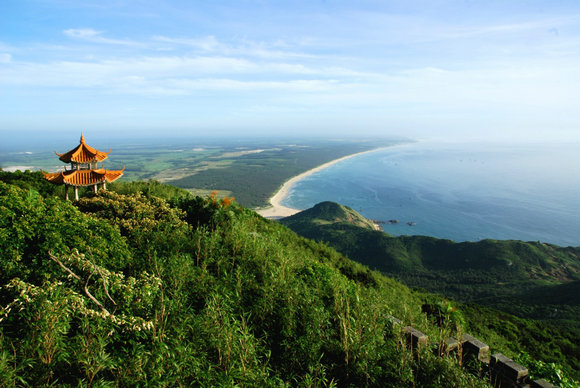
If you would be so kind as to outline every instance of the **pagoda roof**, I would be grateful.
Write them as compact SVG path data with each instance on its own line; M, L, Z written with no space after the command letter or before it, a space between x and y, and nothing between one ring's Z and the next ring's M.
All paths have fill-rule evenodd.
M100 162L108 158L108 154L112 151L105 152L99 151L92 147L88 146L85 142L84 136L85 135L81 134L80 143L77 147L65 153L60 154L55 151L55 154L60 157L58 158L62 161L66 163L76 162L77 163L89 163L94 161L98 161Z
M113 182L122 176L125 169L125 167L121 170L107 170L103 169L91 170L72 170L55 173L43 173L45 179L54 184L65 184L73 186L91 186L99 183L106 182L108 183Z

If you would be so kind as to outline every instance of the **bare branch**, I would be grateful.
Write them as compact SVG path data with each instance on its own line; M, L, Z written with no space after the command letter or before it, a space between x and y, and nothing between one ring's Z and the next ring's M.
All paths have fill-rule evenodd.
M49 257L54 261L72 276L79 281L81 281L81 278L73 272L60 261L59 259L52 255L52 253L49 253Z
M107 315L111 315L110 314L106 308L90 293L88 289L88 285L89 281L93 274L92 272L87 279L84 286L84 290L86 295L96 304L100 307L102 311L106 313Z
M90 293L88 289L88 284L93 274L92 272L87 279L84 285L84 291L87 296L104 312L108 315L110 315L109 311ZM67 267L57 258L50 253L49 252L49 257L56 262L66 271L72 276L80 282L83 280L71 270Z
M113 300L108 291L107 282L107 281L101 270L100 270L98 266L95 265L91 262L93 269L96 270L101 277L105 293L108 299L112 302L116 310L117 303ZM94 259L93 255L92 250L89 248L88 252L92 259L93 257Z
M107 282L106 278L105 278L102 273L98 268L97 271L101 277L101 278L103 285L104 290L107 297L116 307L117 305L117 303L113 300L108 291Z

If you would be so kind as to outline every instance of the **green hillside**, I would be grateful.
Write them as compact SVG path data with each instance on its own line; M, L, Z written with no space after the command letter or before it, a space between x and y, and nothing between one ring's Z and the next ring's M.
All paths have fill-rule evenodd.
M569 364L577 371L580 367L580 325L579 282L580 276L580 248L564 247L535 242L485 240L478 242L456 243L452 241L422 236L393 236L364 225L365 218L350 209L348 217L344 217L345 206L329 202L323 202L310 209L279 221L303 236L327 243L348 257L398 279L409 286L429 291L467 303L475 303L495 308L513 315L536 320L530 322L513 317L512 321L526 332L528 337L522 342L535 342L536 347L528 350ZM557 326L552 329L558 334L550 336L550 346L544 346L545 339L541 331L546 322ZM318 215L323 209L326 218L334 222L320 223Z
M513 342L490 324L478 332L467 309L463 313L450 308L445 326L436 325L420 310L425 303L449 306L442 298L416 291L350 260L325 245L300 237L283 226L265 219L226 198L199 198L156 183L122 185L124 193L102 192L71 203L29 188L30 181L12 180L13 185L0 182L0 386L307 386L435 386L464 387L487 386L486 377L468 374L455 358L443 356L437 351L438 340L470 330L477 336L485 329L497 350L518 358L522 349L504 346ZM390 322L391 315L429 335L433 345L411 351L401 331ZM518 336L517 326L506 333ZM557 365L547 369L559 372Z
M331 202L324 202L308 210L279 221L303 236L327 242L349 257L383 272L395 274L426 288L439 291L467 301L477 301L502 294L518 295L539 287L543 289L567 289L556 286L580 280L580 248L562 247L544 243L534 242L488 240L457 243L447 240L423 236L403 236L395 237L380 231L375 231L368 221L351 209ZM319 215L322 211L326 220L333 220L322 223ZM456 285L462 285L462 289L456 289Z

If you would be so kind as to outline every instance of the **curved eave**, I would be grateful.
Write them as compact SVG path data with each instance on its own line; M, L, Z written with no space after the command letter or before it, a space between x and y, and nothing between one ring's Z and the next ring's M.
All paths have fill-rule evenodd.
M96 170L75 170L56 173L43 173L46 180L55 184L64 184L72 186L93 186L93 185L105 182L110 183L120 178L123 174L125 167L121 170L106 170L102 169Z
M62 154L55 152L55 153L62 162L69 163L73 162L78 163L90 163L94 161L101 162L108 158L108 154L112 151L105 152L99 151L89 146L84 143L82 143L74 149Z
M63 179L62 172L58 173L48 173L42 172L44 176L45 179L51 183L56 184L62 184L64 183Z
M125 169L125 165L121 170L103 170L105 169L94 170L95 173L103 174L105 179L107 183L113 182L120 178L123 174Z

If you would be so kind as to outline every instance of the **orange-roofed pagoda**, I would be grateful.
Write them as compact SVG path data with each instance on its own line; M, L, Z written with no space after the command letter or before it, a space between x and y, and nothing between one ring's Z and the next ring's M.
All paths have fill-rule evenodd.
M113 182L121 177L126 167L121 170L105 170L103 165L97 169L97 162L103 162L111 151L107 152L99 151L87 145L84 138L83 134L81 134L80 143L77 147L65 153L61 154L55 153L61 161L71 164L70 169L65 168L64 171L56 173L43 173L46 180L52 183L65 185L65 199L69 200L68 191L70 185L74 188L75 201L79 199L78 191L78 187L92 186L96 194L98 189L98 185L101 184L103 189L106 189L106 183Z

